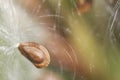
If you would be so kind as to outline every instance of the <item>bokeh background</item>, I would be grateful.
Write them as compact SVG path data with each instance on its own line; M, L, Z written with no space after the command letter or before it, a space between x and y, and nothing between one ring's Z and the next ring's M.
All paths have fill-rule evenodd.
M120 45L120 13L120 0L0 0L0 80L120 80L120 49L119 51ZM50 54L51 60L50 64L47 68L37 69L33 64L20 54L17 47L22 42L35 42L45 46L48 50Z

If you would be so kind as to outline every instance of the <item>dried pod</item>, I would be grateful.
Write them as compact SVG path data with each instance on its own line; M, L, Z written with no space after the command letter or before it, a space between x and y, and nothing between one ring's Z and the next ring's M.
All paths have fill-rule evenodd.
M92 0L78 0L78 4L77 2L78 6L77 9L78 13L85 13L90 11L92 7Z
M25 43L20 43L19 47L18 48L20 51L22 55L23 55L28 59L38 68L40 68L47 67L50 62L50 56L46 48L34 42L23 42Z

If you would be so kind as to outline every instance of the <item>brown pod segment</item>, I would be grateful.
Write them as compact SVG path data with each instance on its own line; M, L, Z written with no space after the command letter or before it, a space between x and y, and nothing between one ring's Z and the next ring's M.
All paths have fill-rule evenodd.
M92 2L94 1L90 0L78 0L77 5L78 3L78 5L77 9L78 13L86 13L90 11L92 7Z
M41 68L46 67L49 65L50 61L50 56L46 48L43 46L34 42L23 42L22 44L21 42L18 48L22 55L24 56L34 64L37 68Z

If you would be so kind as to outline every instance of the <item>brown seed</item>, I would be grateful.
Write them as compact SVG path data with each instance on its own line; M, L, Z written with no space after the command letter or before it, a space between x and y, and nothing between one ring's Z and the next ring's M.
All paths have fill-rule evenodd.
M20 43L20 44L18 48L20 51L22 55L23 55L29 60L38 68L47 67L49 65L50 61L50 56L46 48L34 42L23 42L25 43Z
M92 7L92 0L78 0L78 1L77 5L78 3L77 12L80 13L86 13L90 11Z

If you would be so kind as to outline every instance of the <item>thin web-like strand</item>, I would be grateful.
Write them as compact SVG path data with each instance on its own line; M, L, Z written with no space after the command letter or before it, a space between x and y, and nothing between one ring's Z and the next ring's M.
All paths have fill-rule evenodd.
M57 8L56 11L55 15L60 15L61 7L62 3L61 5L61 0L58 0ZM55 27L54 25L54 30L56 30L56 27L59 27L60 19L58 18L56 18L56 23L57 23Z
M40 2L41 4L33 8L32 13L32 15L34 15L39 13L41 8L44 4L46 0L43 0Z
M61 17L62 16L58 16L59 15L60 15L61 8L62 4L61 5L61 0L59 0L58 3L57 12L56 10L56 15L54 15L54 16L58 15L57 16L57 17ZM67 55L71 62L71 64L75 65L73 64L75 63L72 57L75 57L75 59L77 59L77 57L73 56L71 56L67 50L65 50L65 54ZM76 74L76 66L73 66L74 71L73 75L73 79L71 80L75 80ZM73 51L72 47L70 46L69 43L68 43L64 40L66 44L67 45L68 45L68 46L71 50L72 52L70 53L75 54ZM57 23L61 22L60 21L59 18L56 19ZM60 25L55 25L58 26ZM63 69L60 70L62 71ZM61 67L62 68L62 64ZM75 60L75 61L76 61L76 60Z
M14 52L14 50L17 46L18 48L19 43L17 44L16 44L6 49L5 50L4 54L8 55L12 52Z
M114 15L112 22L110 26L110 32L112 32L115 20L116 20L119 8L118 6L118 8L114 14L113 17Z
M3 33L1 34L0 35L0 40L4 42L3 44L1 41L2 47L0 44L1 51L0 49L0 54L1 62L5 63L3 64L5 65L0 65L1 70L2 74L0 73L2 80L31 80L35 80L31 78L35 78L34 74L38 74L38 72L30 65L24 61L22 61L22 60L17 52L17 50L15 50L17 46L17 42L19 42L19 36L20 38L19 33L20 35L19 30L19 28L22 26L19 26L23 24L22 28L23 26L27 27L21 22L23 21L27 22L28 21L24 21L26 20L29 18L25 17L24 19L26 19L24 20L23 19L22 17L24 16L24 12L22 12L21 8L16 5L15 5L13 0L0 0L0 9L1 11L0 18L1 16L0 20L1 24L0 22L0 33ZM24 76L24 75L26 72L30 74L27 74L27 76ZM20 20L21 24L19 22ZM23 37L25 35L24 33ZM34 71L31 70L33 69ZM23 66L24 64L24 68Z
M46 17L51 17L62 18L62 19L65 18L59 15L43 15L38 17L41 17L39 18Z
M76 71L75 67L76 69L73 58L72 57L66 49L65 52L69 58L71 62L72 65L73 63L74 74L73 72L74 76L73 74L73 80L75 80L76 72Z
M0 29L2 32L6 41L9 42L9 47L5 49L4 54L11 54L13 51L15 47L15 46L13 45L17 43L15 42L19 40L18 29L18 19L15 7L12 0L10 0L6 2L8 4L5 9L5 14L7 15L6 17L3 13L3 18L7 21L3 22L3 24L7 24L0 27L3 27ZM10 19L8 21L6 20L9 16ZM7 4L2 4L5 5ZM7 28L4 27L6 26ZM8 44L7 42L6 44Z
M113 9L113 11L117 11L116 10L120 4L120 0L117 0L115 5Z
M74 1L76 0L71 0L71 2L77 11L77 8L78 10L77 3ZM80 14L80 13L79 12L79 14Z
M18 32L19 32L19 18L16 11L16 9L13 2L13 0L10 0L10 7L11 7L11 11L12 11L12 17L13 19L12 19L13 20L12 23L13 23L11 27L13 27L13 24L14 24L14 28L13 28L14 33L13 34L15 35L15 38L17 38L16 41L18 41L19 42L21 40L19 38L20 35L19 34ZM15 21L15 22L14 22ZM14 23L15 23L15 24Z
M70 56L75 58L75 63L73 60L73 64L76 65L77 64L78 65L78 57L77 57L75 52L70 44L67 43L70 48L72 53L73 53L73 56ZM75 80L76 76L76 68L77 66L74 66L74 71L73 80Z
M119 2L117 5L116 3L117 7L115 11L115 14L114 12L110 19L108 27L109 29L109 33L110 41L111 39L113 44L114 41L110 38L114 37L113 29L117 26L114 26L114 24L116 20L117 16L120 6Z
M69 43L66 42L66 45L68 45L69 48L70 48L71 52L74 56L71 56L68 51L66 50L65 51L71 62L71 64L75 65L78 64L78 59L77 59L76 53L74 52L74 50L73 50L72 46ZM76 77L76 68L77 66L73 66L73 69L74 69L74 73L73 73L74 75L73 75L73 80L75 80ZM72 57L74 57L75 59L74 61ZM74 62L75 61L75 62Z

